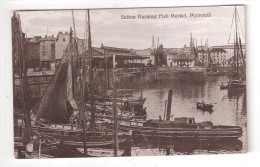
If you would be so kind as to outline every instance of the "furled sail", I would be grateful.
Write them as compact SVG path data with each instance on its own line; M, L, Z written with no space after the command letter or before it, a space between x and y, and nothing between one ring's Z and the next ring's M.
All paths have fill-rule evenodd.
M77 56L75 44L70 43L67 48L61 61L55 73L41 100L38 110L36 114L36 120L43 119L52 123L65 123L69 122L69 119L73 112L73 110L78 110L77 104L74 98L74 87L76 86L73 81L77 79L74 72L76 63Z

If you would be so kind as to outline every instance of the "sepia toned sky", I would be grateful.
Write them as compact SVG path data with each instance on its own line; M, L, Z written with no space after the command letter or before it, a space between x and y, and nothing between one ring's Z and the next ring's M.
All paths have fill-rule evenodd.
M231 28L232 19L235 7L233 6L213 6L209 7L189 7L167 8L150 8L128 9L112 9L90 10L92 45L98 47L103 43L104 45L109 46L125 48L141 49L150 48L152 45L152 36L154 35L156 43L159 36L159 41L166 48L183 47L184 44L189 44L190 38L190 32L197 40L197 44L201 46L201 37L203 45L208 37L209 46L224 45L228 43L230 31L232 32L229 42L233 42L234 24L232 29ZM39 35L43 36L47 34L56 36L59 31L63 32L68 31L70 27L73 27L72 14L71 10L59 10L55 11L19 11L22 23L22 28L28 37ZM76 35L80 38L84 38L85 28L86 10L74 10L74 15L76 27ZM244 6L237 6L237 10L239 14L240 22L242 26L238 29L242 37L242 30L245 35L245 12ZM157 15L157 19L121 19L121 15L128 16L136 16L139 15ZM199 18L190 17L190 13L201 14L206 14L210 12L212 17L197 17ZM170 18L170 14L184 14L187 13L188 18ZM168 14L169 18L158 18L158 14ZM241 40L244 41L244 36Z

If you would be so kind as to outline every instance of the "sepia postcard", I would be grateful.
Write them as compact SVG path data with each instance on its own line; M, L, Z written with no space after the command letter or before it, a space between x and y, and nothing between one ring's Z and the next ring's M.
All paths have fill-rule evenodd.
M14 157L20 159L47 158L107 157L136 156L161 156L247 153L247 145L246 49L245 38L245 7L241 5L221 6L180 7L150 8L134 8L50 10L21 10L13 11L11 16L12 44L14 139Z

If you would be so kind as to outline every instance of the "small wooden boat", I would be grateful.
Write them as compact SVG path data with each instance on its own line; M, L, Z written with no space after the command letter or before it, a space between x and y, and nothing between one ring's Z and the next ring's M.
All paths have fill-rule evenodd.
M84 153L84 144L83 142L63 141L57 146L57 148L56 152L54 152L55 157L65 158L82 157L110 157L114 156L114 151L113 147L114 145L114 141L110 140L111 141L103 142L87 142L86 145L86 153ZM119 148L118 152L118 156L131 156L131 144L130 140L129 140L123 139L125 140L119 140L118 142Z
M246 83L245 81L237 80L230 80L227 82L222 82L220 86L220 90L224 90L227 89L229 91L234 91L244 89L246 89Z
M168 143L175 142L178 140L188 140L186 141L195 140L201 141L220 140L225 140L236 139L242 136L242 128L237 126L213 125L213 123L209 121L205 122L197 123L196 124L194 118L180 117L182 118L175 118L174 121L166 121L152 120L145 122L141 128L135 128L132 133L133 133L133 138L135 143L139 143L146 140L153 142L153 141L157 142L158 140L162 143Z
M86 142L86 147L89 148L113 148L113 144L114 144L113 140L108 140L106 141L89 142ZM63 141L63 146L68 146L76 148L83 148L84 146L84 142L67 141ZM126 139L121 139L118 141L119 145L125 143L126 141Z
M28 151L15 150L15 158L22 159L41 159L50 158L54 158L54 156L46 154L43 153L39 155L39 152L37 151L31 152L33 153L26 152Z
M33 137L33 139L30 143L26 144L25 143L24 139L21 137L15 137L14 139L14 143L15 157L19 159L30 159L49 158L54 158L54 156L52 154L53 151L56 150L57 147L56 147L59 143L59 141L51 136L49 136L36 134Z
M126 120L119 123L119 130L124 131L130 131L132 134L133 140L135 144L141 143L145 141L156 142L159 140L162 143L168 144L172 142L176 142L176 140L184 140L188 141L196 139L196 140L203 141L208 140L206 141L215 140L227 140L240 138L242 135L242 128L238 126L218 125L213 125L213 123L209 121L204 122L196 123L194 118L180 117L182 118L175 118L174 121L153 120L139 121L132 120L131 122Z
M212 112L213 111L213 107L215 107L210 103L211 104L207 104L203 102L199 102L195 103L197 104L197 109L199 109L203 111L207 111Z

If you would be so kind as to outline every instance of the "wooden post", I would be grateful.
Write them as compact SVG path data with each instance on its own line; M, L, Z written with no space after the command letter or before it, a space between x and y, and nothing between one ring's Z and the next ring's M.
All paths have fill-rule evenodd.
M40 160L41 156L41 137L39 140L39 156L38 154Z
M166 116L167 106L167 100L165 100L165 104L164 113L163 120L165 121L166 120Z
M168 93L168 101L167 108L166 121L170 121L171 111L172 98L172 94L173 90L171 88Z

